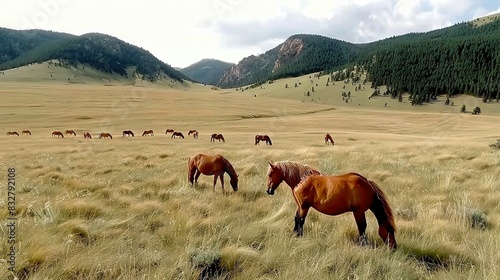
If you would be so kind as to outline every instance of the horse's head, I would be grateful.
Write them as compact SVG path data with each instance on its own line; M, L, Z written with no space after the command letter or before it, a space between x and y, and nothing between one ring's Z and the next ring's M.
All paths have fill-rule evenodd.
M270 161L269 163L268 161L269 167L267 175L268 179L267 180L267 188L266 192L270 195L274 195L274 191L280 184L284 179L281 170L275 165Z
M238 190L238 176L240 175L238 175L231 177L230 182L230 183L232 187L235 192Z

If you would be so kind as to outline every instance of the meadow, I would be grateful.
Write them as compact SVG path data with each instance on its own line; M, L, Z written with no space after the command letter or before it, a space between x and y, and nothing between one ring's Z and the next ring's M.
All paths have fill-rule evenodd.
M7 229L2 226L0 279L86 279L306 279L498 279L500 252L500 152L488 146L500 137L498 126L500 119L494 104L486 104L481 115L459 114L459 106L445 107L437 103L414 109L407 101L386 108L382 97L368 101L369 89L357 93L352 103L344 104L341 99L341 85L316 90L324 102L306 101L301 93L304 89L284 89L286 80L243 92L232 90L215 90L199 85L158 86L147 84L125 85L119 82L104 84L93 81L74 83L0 78L0 147L1 186L0 219L7 221L7 168L16 169L17 255L15 273L9 273ZM372 213L367 211L369 245L357 245L357 228L351 213L332 217L311 210L306 220L303 238L296 238L292 232L296 206L288 186L283 182L273 197L265 194L266 174L269 161L289 160L311 165L330 175L355 171L377 182L386 193L396 217L398 249L394 252L384 246L377 233L378 225ZM219 182L213 193L213 178L201 175L198 185L192 186L187 181L187 159L197 153L220 153L232 163L239 175L239 190L233 193L226 173L226 194L222 194ZM254 145L255 134L267 134L273 139L273 146ZM51 138L51 131L75 129L77 137ZM164 131L169 128L183 132L186 139L172 139ZM7 131L30 129L32 136L5 136ZM209 141L211 133L223 133L226 143ZM324 133L330 133L336 141L334 146L324 144ZM113 140L96 138L99 132L112 132ZM199 140L186 136L191 128L200 131ZM478 101L471 97L458 97L456 104ZM121 131L131 129L136 137L122 137ZM156 135L141 137L142 131L153 129ZM84 131L92 132L93 140L82 139ZM291 98L287 90L297 91Z

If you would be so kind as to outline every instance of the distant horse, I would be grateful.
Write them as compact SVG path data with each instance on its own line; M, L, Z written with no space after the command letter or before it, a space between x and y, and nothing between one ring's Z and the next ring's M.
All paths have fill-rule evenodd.
M269 136L267 135L256 135L255 138L255 145L256 145L261 141L266 141L266 145L272 145L272 142Z
M328 132L325 136L325 144L331 143L333 146L335 142L334 141L332 137Z
M124 131L123 132L123 136L121 137L130 136L134 137L134 133L130 130L126 130Z
M108 138L112 139L112 135L109 133L100 133L99 139L104 138Z
M31 130L22 130L22 135L26 135L24 134L28 135L32 135L30 131Z
M149 135L154 136L154 134L153 130L147 130L143 132L142 136L148 136Z
M53 131L52 133L52 137L56 136L59 137L59 136L63 138L64 138L64 136L62 132L58 131Z
M175 132L174 131L174 129L167 129L165 133L166 134Z
M215 140L219 140L219 142L222 141L225 143L225 140L222 134L217 134L215 133L211 135L211 139L210 142L215 142Z
M85 132L84 135L84 139L92 139L92 137L90 133L89 132Z
M10 131L6 133L8 134L6 135L11 136L15 135L19 136L18 132L15 131L11 132Z
M333 216L342 214L346 212L353 212L357 224L360 240L364 239L367 225L366 222L365 212L369 209L375 214L379 225L379 235L393 250L397 248L395 236L395 225L392 210L385 194L376 183L356 173L349 173L338 176L329 176L318 174L313 174L305 177L294 187L291 186L297 181L296 174L293 175L294 172L279 171L280 167L276 167L276 164L269 163L270 167L267 193L273 195L275 190L283 180L291 182L290 186L294 197L298 207L295 218L294 233L298 236L303 236L303 226L308 212L311 207L324 214Z
M65 133L67 135L72 135L76 136L76 134L74 130L66 130Z
M197 130L191 130L188 132L188 136L192 134L193 134L193 138L198 138L199 132L198 134Z
M178 136L182 138L183 139L184 139L184 135L180 132L173 132L171 138L171 139L174 138L174 139Z
M188 161L188 181L192 184L197 183L198 179L201 174L208 175L214 175L213 191L215 192L215 188L217 181L217 179L219 176L222 187L222 191L224 194L224 173L227 172L230 177L230 183L234 191L238 191L238 176L235 170L230 162L220 154L212 155L202 154L198 154L191 157Z

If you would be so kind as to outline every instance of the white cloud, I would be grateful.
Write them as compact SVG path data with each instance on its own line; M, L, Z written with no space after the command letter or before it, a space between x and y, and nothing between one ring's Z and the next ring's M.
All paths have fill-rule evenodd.
M313 0L127 0L80 0L0 0L0 26L9 28L20 29L31 27L71 33L79 35L90 32L106 33L147 49L164 61L174 66L186 66L200 59L208 57L217 58L231 62L236 62L246 56L263 52L275 46L293 34L302 33L319 34L354 42L366 42L409 32L426 31L455 23L461 18L471 18L476 15L490 10L488 0L475 1L469 0L339 0L335 1Z

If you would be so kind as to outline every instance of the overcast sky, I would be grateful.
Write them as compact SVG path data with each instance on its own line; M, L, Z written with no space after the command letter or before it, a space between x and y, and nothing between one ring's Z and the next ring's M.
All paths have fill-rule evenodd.
M410 32L427 31L500 11L500 3L494 0L298 0L37 0L0 0L0 27L16 29L43 29L69 33L79 35L91 32L97 32L111 35L148 50L164 62L177 67L185 67L203 58L214 58L235 63L247 56L262 53L284 41L291 35L299 33L318 34L352 42L368 42Z

